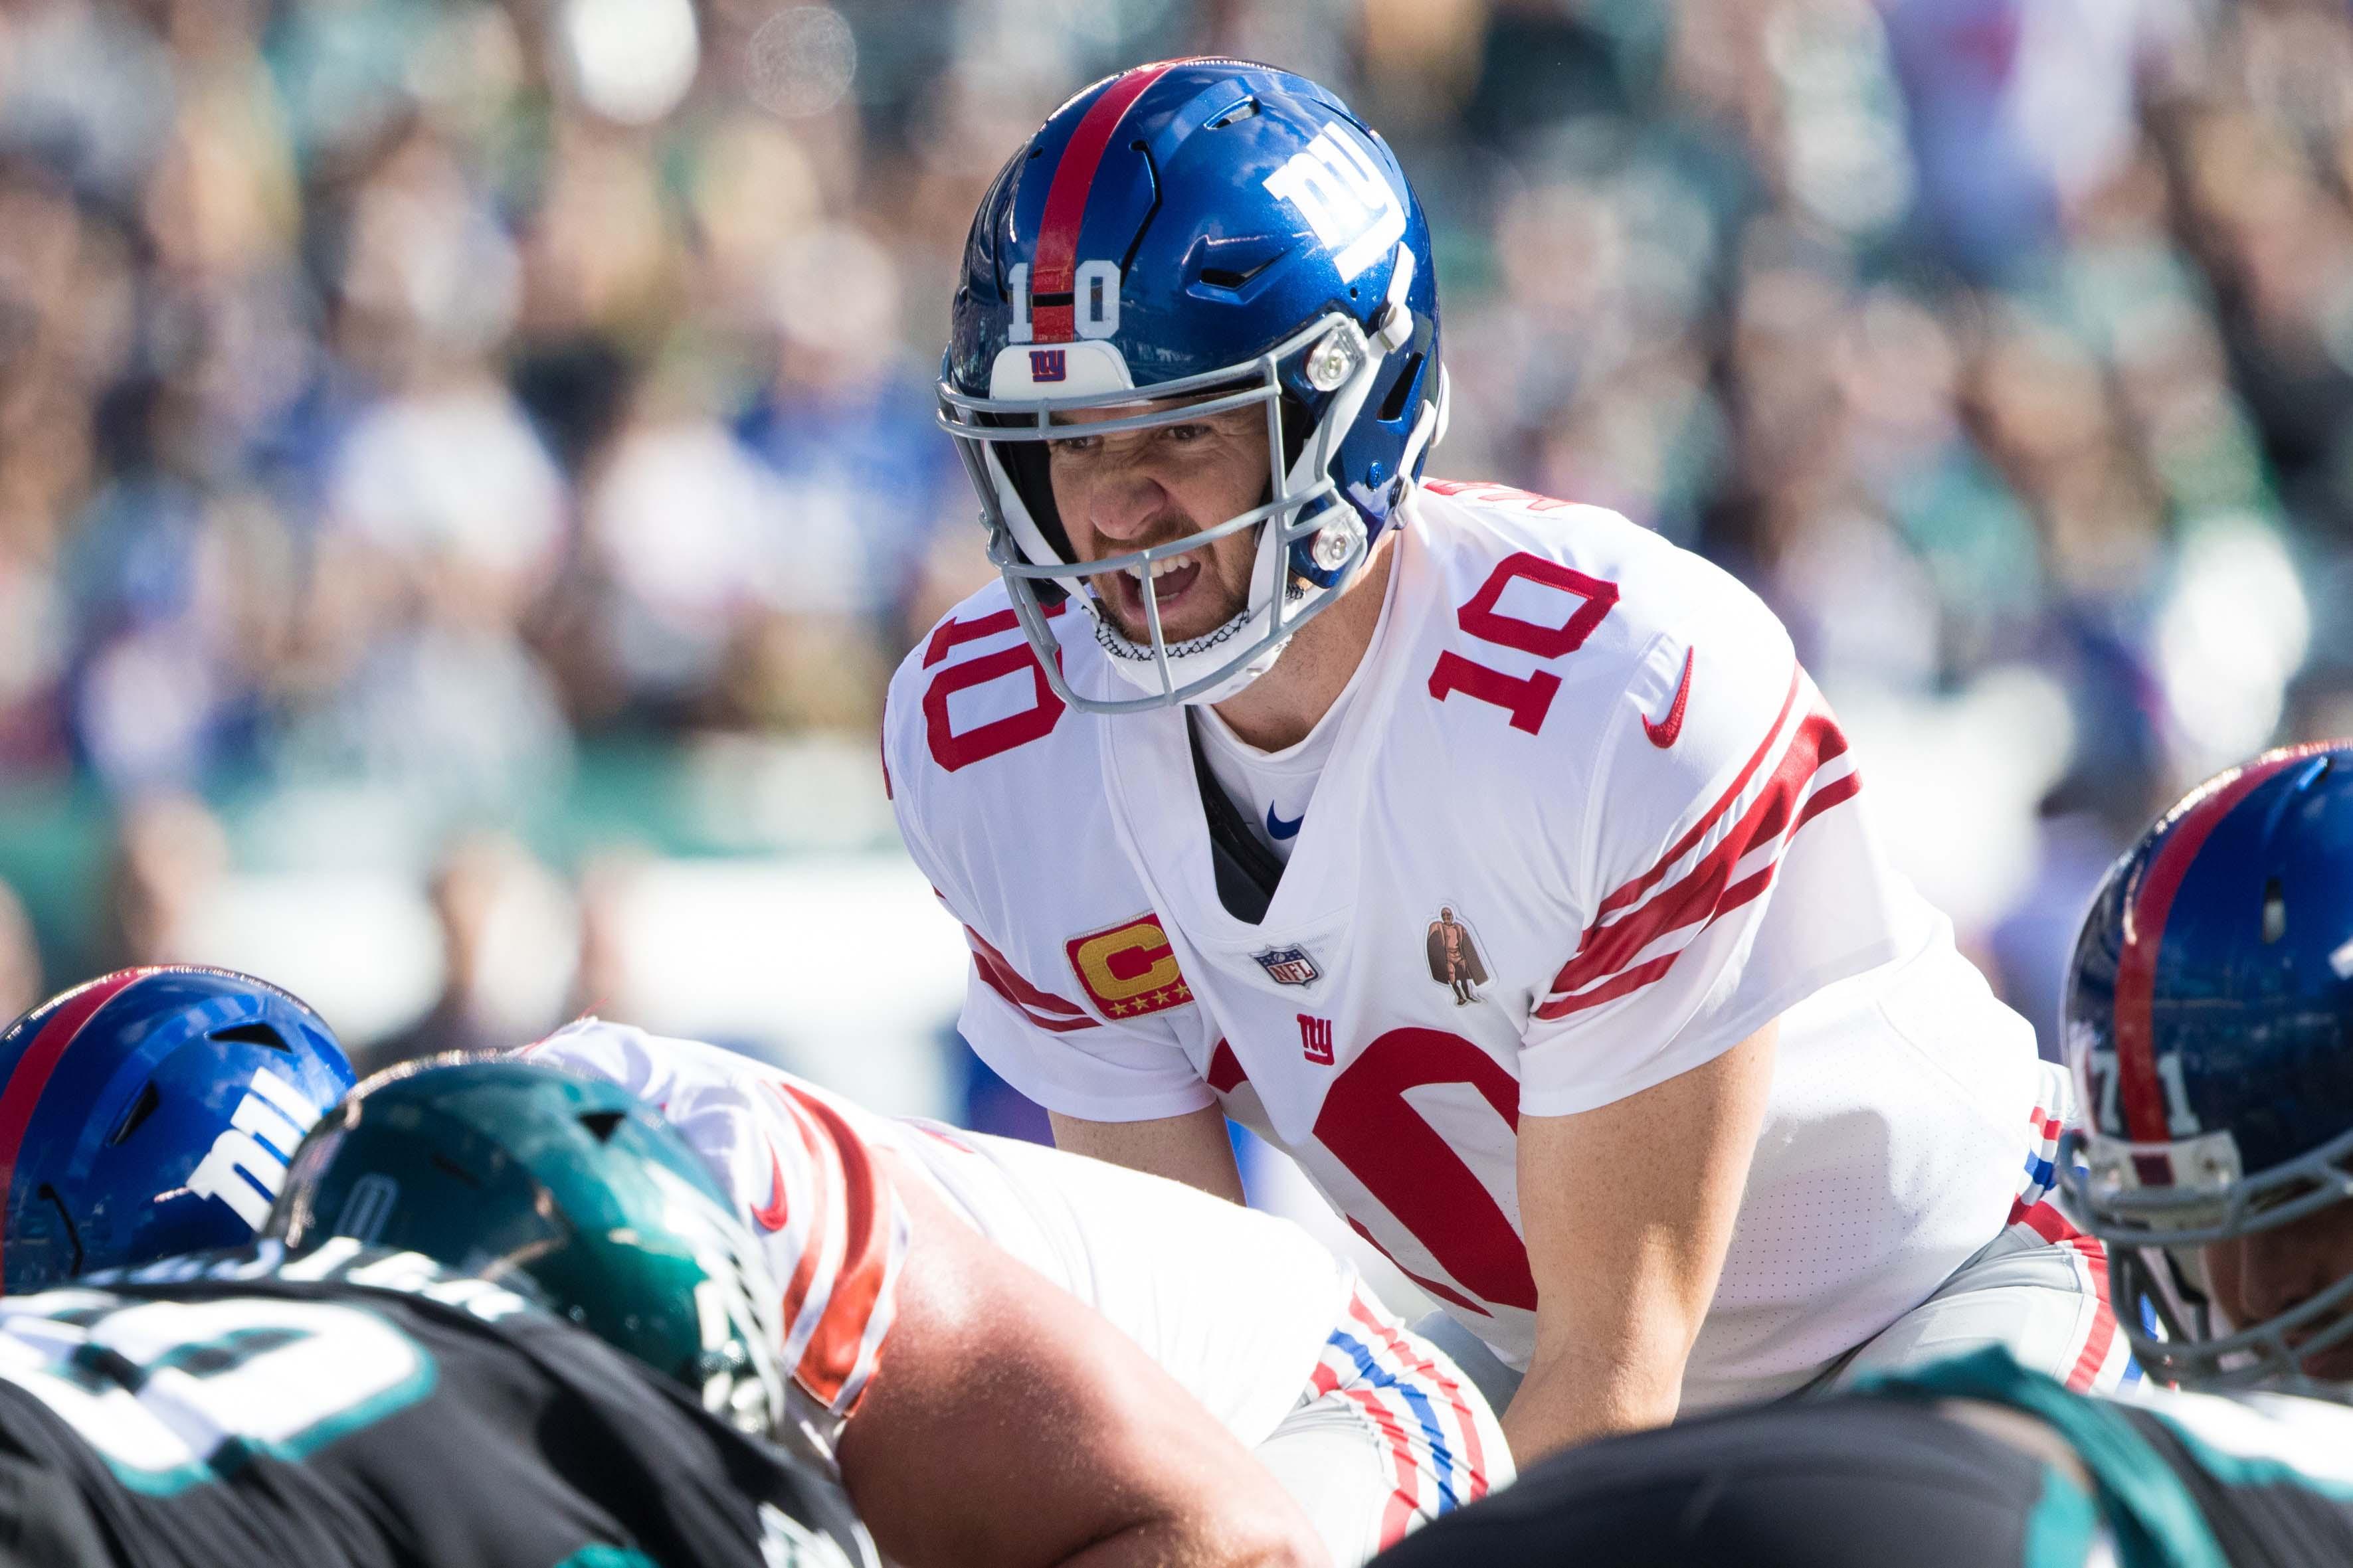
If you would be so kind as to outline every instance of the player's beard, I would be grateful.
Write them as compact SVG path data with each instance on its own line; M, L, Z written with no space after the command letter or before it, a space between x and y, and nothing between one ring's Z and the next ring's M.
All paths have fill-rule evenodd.
M1143 596L1148 591L1157 598L1163 640L1173 647L1212 634L1244 614L1249 603L1248 568L1256 552L1257 531L1228 537L1247 549L1221 552L1219 547L1229 541L1208 541L1198 549L1170 558L1162 565L1174 567L1145 584L1125 571L1099 574L1092 579L1098 602L1105 610L1113 628L1128 641L1147 649L1152 644L1151 623ZM1238 562L1240 582L1229 580L1228 568ZM1156 539L1134 550L1171 542Z

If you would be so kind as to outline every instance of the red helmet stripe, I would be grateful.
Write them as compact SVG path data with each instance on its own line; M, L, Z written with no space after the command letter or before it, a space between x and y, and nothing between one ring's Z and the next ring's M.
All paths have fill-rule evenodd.
M1073 291L1077 242L1087 199L1096 170L1121 120L1138 97L1177 61L1133 68L1109 83L1084 112L1063 152L1048 191L1036 247L1031 284L1031 299ZM1033 328L1038 342L1070 342L1074 335L1072 305L1068 302L1033 307Z
M155 969L133 967L94 980L69 993L26 1046L0 1095L0 1278L5 1278L5 1228L16 1166L31 1117L48 1079L64 1051L96 1011L129 984Z
M2282 770L2306 759L2318 748L2295 748L2263 758L2218 778L2183 808L2161 847L2146 869L2126 917L2126 936L2118 963L2114 1016L2120 1104L2130 1140L2139 1143L2171 1140L2167 1105L2156 1062L2153 1023L2157 968L2170 907L2204 843L2244 797Z

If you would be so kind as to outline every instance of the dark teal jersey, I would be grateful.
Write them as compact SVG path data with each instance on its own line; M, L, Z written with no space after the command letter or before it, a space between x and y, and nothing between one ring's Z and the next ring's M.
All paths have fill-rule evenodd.
M2112 1532L2119 1568L2341 1568L2353 1563L2353 1406L2315 1399L2267 1394L2205 1395L2156 1388L2112 1398L2081 1394L2020 1367L1999 1351L1986 1351L1913 1373L1873 1381L1858 1392L1875 1396L1975 1399L2009 1406L2037 1417L2058 1432L2079 1456L2095 1484L2097 1521ZM2050 1561L2069 1561L2063 1539L2094 1525L2088 1508L2073 1527L2052 1520Z
M691 1393L495 1283L446 1273L421 1258L334 1244L297 1259L265 1243L0 1301L0 1566L168 1565L179 1568L849 1568L869 1550L839 1492L816 1468L705 1414Z

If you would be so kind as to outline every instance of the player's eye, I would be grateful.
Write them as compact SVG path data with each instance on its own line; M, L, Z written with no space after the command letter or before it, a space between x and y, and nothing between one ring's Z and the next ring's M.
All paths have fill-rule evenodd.
M1167 426L1164 432L1165 437L1172 441L1188 442L1201 438L1210 434L1210 427L1205 424L1196 423L1185 423Z

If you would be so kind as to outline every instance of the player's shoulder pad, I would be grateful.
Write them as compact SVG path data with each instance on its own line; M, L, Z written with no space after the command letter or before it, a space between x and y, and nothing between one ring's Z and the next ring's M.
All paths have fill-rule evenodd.
M1597 832L1630 833L1647 841L1711 801L1773 735L1799 679L1795 652L1782 626L1759 598L1721 568L1604 508L1556 501L1502 487L1440 482L1417 514L1417 540L1435 577L1409 678L1426 686L1443 732L1429 743L1451 758L1468 806L1493 814L1535 809L1543 823L1520 825L1583 863ZM1551 782L1533 805L1520 802L1532 770Z
M1677 691L1735 679L1741 688L1768 688L1776 704L1795 668L1795 650L1778 620L1754 593L1721 567L1605 508L1556 500L1498 485L1426 482L1435 500L1422 509L1422 541L1441 580L1439 594L1455 611L1445 635L1469 657L1488 661L1511 676L1559 681L1554 709L1576 721L1556 731L1586 746L1630 705L1667 726ZM1689 660L1695 679L1683 679Z

